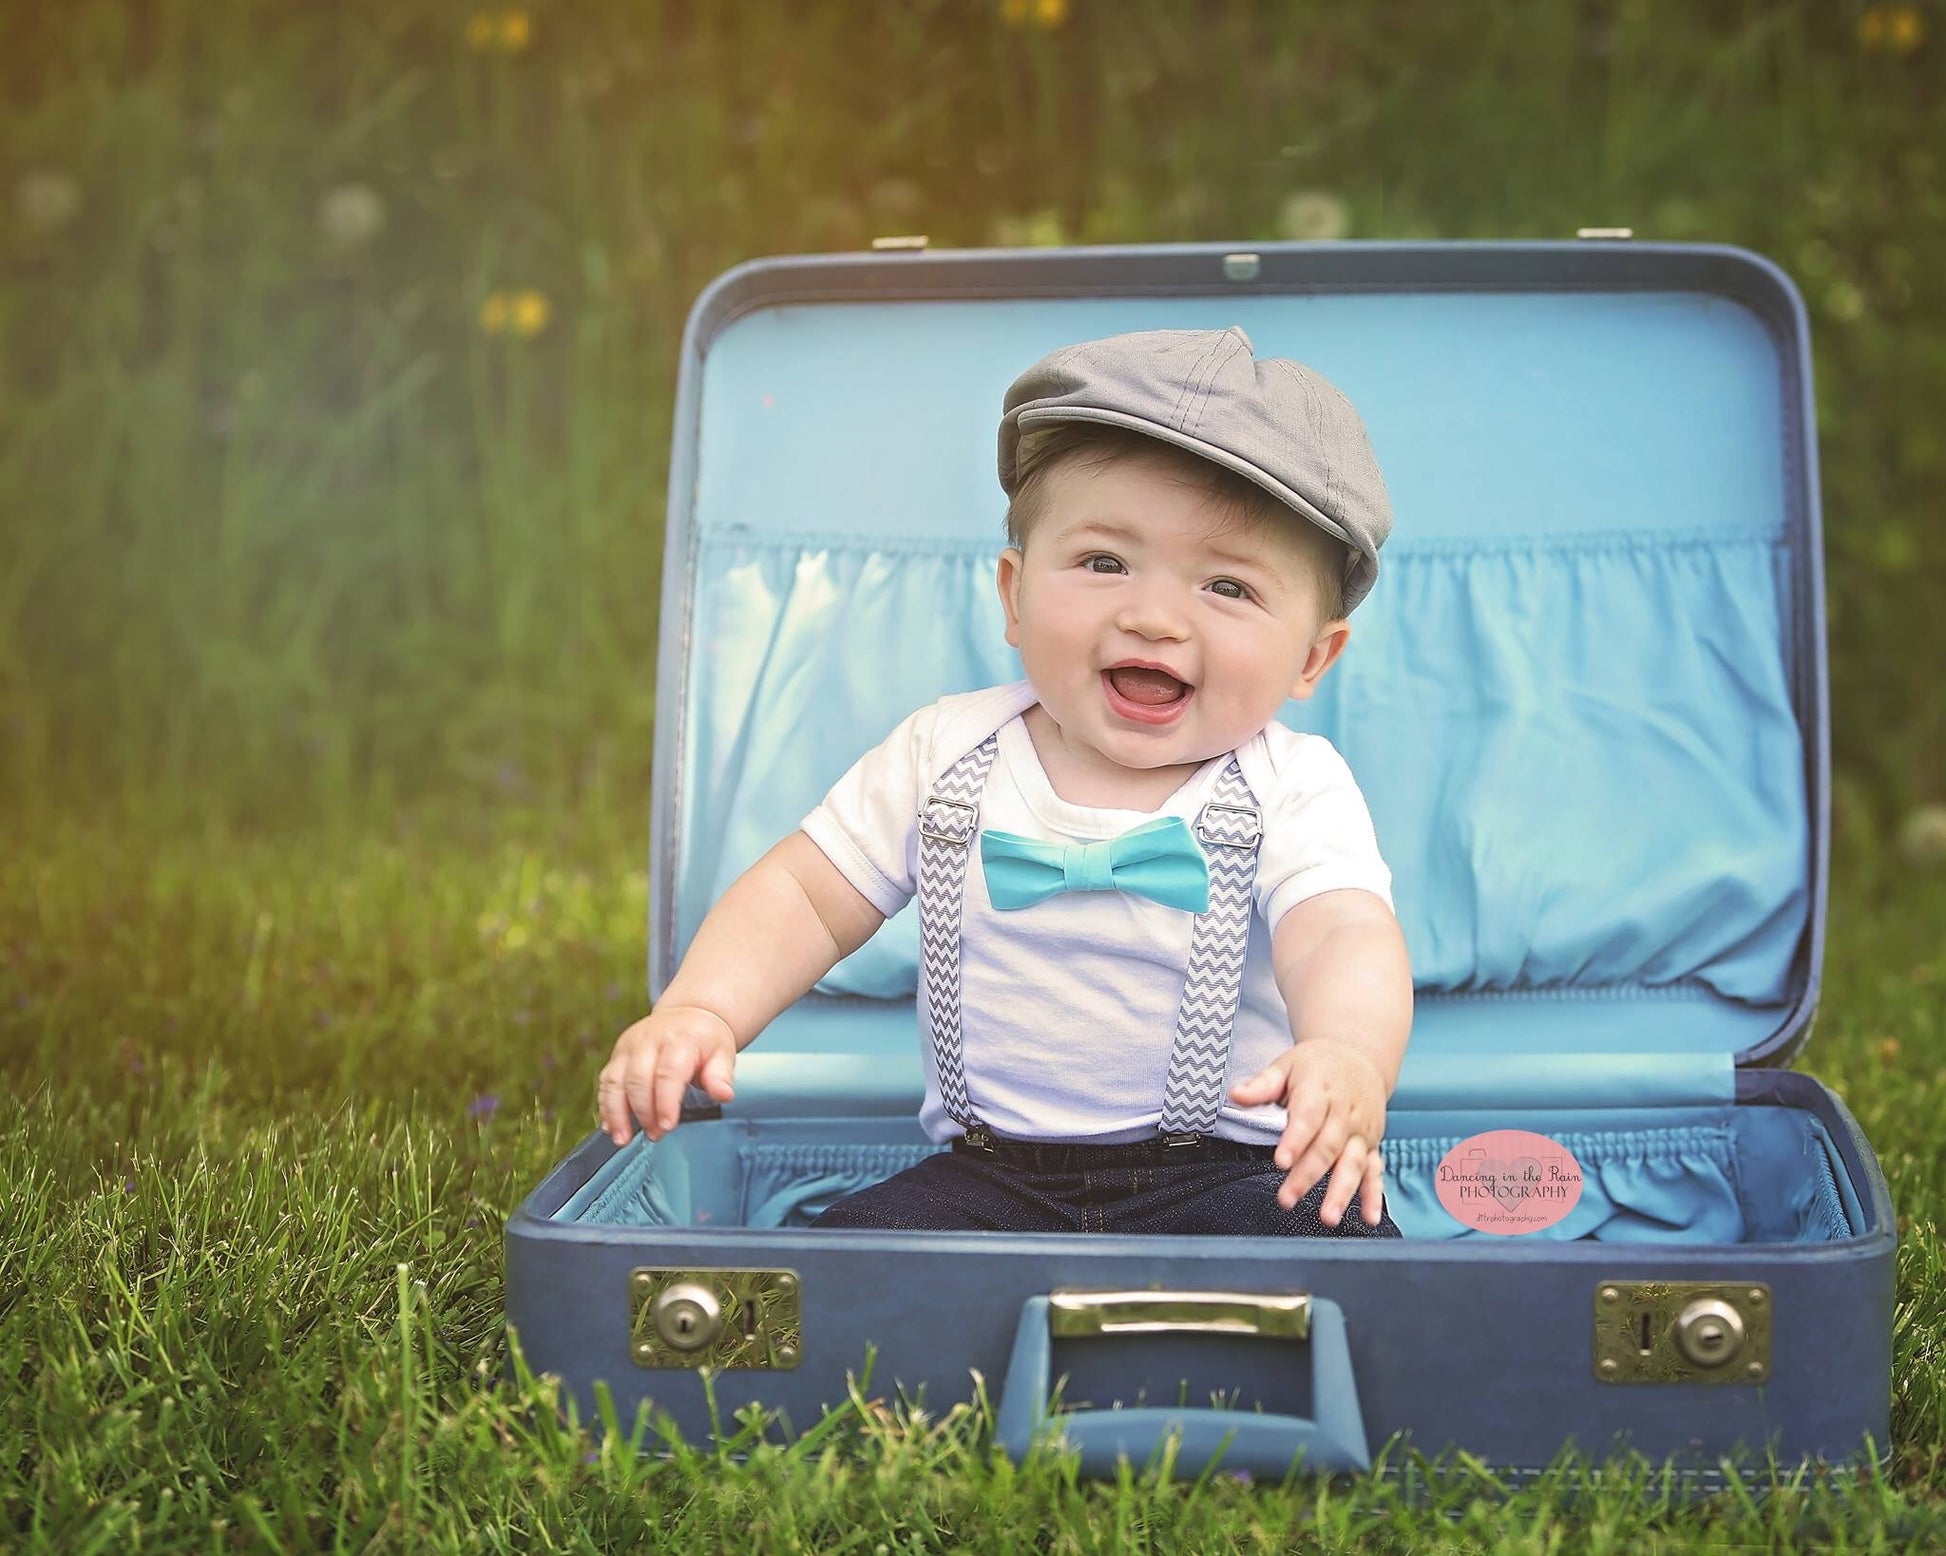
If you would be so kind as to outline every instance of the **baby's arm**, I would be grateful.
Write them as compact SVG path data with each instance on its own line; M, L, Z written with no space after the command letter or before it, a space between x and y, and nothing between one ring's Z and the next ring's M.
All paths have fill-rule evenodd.
M734 1056L841 960L866 942L884 921L884 915L853 887L807 835L800 830L785 838L735 881L704 919L674 977L651 1013L622 1033L598 1083L600 1125L620 1146L629 1140L637 1119L653 1141L677 1126L684 1088L694 1079L717 1101L731 1100Z
M1320 1215L1326 1225L1335 1227L1355 1196L1361 1199L1367 1224L1378 1225L1382 1211L1382 1160L1379 1155L1387 1099L1395 1086L1409 1036L1413 1005L1410 965L1398 922L1381 897L1359 889L1339 889L1302 900L1282 916L1272 939L1275 978L1287 1005L1294 1048L1230 1093L1245 1106L1280 1101L1288 1110L1287 1124L1275 1160L1288 1175L1278 1199L1291 1206L1336 1165Z

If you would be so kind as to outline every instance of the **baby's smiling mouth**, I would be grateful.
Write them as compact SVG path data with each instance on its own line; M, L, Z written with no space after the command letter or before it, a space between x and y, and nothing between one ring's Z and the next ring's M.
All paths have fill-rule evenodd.
M1126 663L1109 668L1104 674L1116 692L1130 703L1147 707L1163 707L1186 698L1193 689L1190 685L1166 670L1150 665Z

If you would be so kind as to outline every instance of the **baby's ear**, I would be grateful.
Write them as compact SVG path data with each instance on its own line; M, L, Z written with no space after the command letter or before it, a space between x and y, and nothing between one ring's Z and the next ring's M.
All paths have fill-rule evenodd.
M1009 546L1000 553L996 571L996 587L1000 597L1006 621L1005 639L1010 646L1020 647L1018 600L1024 560L1023 553L1017 547Z
M1343 652L1351 633L1349 620L1339 619L1324 624L1320 629L1299 672L1299 676L1289 695L1292 700L1308 700L1314 693L1324 674Z

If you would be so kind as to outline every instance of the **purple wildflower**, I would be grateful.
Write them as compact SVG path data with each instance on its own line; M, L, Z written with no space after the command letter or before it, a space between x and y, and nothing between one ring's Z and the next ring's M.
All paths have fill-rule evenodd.
M486 1120L491 1118L499 1107L499 1099L497 1095L488 1093L476 1097L468 1106L468 1115L478 1120Z

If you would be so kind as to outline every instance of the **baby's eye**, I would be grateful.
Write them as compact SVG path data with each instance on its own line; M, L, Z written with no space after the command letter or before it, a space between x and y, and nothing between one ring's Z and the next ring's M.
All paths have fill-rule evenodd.
M1246 599L1250 596L1247 587L1236 580L1228 578L1219 578L1211 583L1209 587L1224 597L1232 599Z
M1083 558L1082 565L1089 571L1099 573L1116 573L1124 570L1118 558L1105 554L1091 554Z

